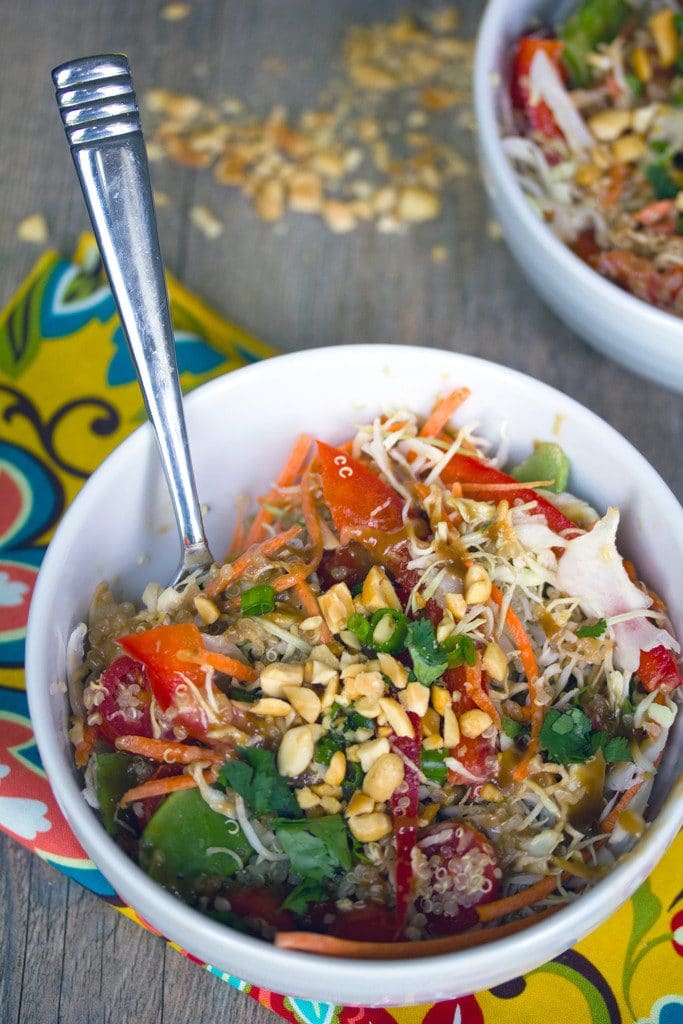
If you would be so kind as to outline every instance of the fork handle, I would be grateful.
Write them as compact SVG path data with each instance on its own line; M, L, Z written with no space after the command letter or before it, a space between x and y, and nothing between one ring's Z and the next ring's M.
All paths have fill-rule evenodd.
M56 67L52 73L57 100L84 197L156 437L183 546L183 567L188 571L211 563L190 459L165 278L158 237L148 167L138 109L127 58L119 53L77 59Z

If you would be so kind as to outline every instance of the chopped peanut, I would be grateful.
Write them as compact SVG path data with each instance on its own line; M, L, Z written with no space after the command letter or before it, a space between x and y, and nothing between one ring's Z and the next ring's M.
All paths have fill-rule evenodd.
M366 577L362 588L361 597L362 603L369 613L384 608L391 608L398 611L402 611L402 606L392 584L388 578L385 571L379 566L373 566Z
M468 605L485 604L489 599L491 594L492 586L491 580L487 571L483 566L475 564L470 567L467 571L465 579L465 599Z
M304 787L295 790L295 796L299 805L302 810L307 810L320 804L320 799L317 795L313 793L310 787Z
M214 602L203 595L199 594L194 599L194 605L197 612L200 617L205 624L209 625L217 621L220 615L220 611Z
M428 709L430 696L430 689L418 682L411 682L399 696L399 701L407 711L413 712L422 718Z
M404 689L407 684L408 676L407 669L396 660L392 655L380 651L377 656L382 673L388 677L397 689Z
M437 734L433 734L425 737L422 744L423 748L424 749L429 751L443 748L445 744L441 736Z
M334 786L340 786L345 778L346 770L346 757L342 751L336 751L332 756L325 777L325 783Z
M267 665L262 669L259 682L264 693L271 697L280 697L283 693L285 687L292 687L299 686L303 683L304 673L304 665L297 663L277 663Z
M465 616L467 609L467 603L462 593L447 593L445 597L445 604L447 609L453 616L456 621L460 621Z
M338 634L347 627L348 620L355 610L352 596L347 585L343 582L334 585L325 593L320 596L318 600L321 611L330 630L334 634Z
M374 802L369 796L357 789L352 796L344 814L348 817L363 814L371 813L374 809Z
M375 761L365 776L362 789L365 793L377 802L383 802L389 800L404 778L404 765L402 759L395 753L385 753Z
M364 772L367 773L374 762L382 755L390 752L390 744L386 738L377 738L379 739L369 740L357 746L357 760L359 761ZM347 748L347 757L352 760L355 760L351 755L351 748Z
M459 724L452 706L446 708L443 717L443 736L444 744L450 748L457 746L460 740L460 731Z
M306 687L298 686L288 686L283 688L284 695L297 713L305 722L312 723L316 721L321 712L321 701L319 697L313 690Z
M676 28L674 11L667 7L659 10L649 18L648 24L658 50L659 61L663 68L672 67L675 63L680 51L679 37Z
M508 660L506 654L497 643L492 642L487 645L482 658L482 666L491 678L498 682L502 682L506 679L508 672Z
M250 709L251 713L260 716L283 717L291 713L292 709L291 705L287 701L277 698L267 697L257 700L252 704Z
M361 843L375 842L391 834L393 826L389 815L382 812L372 812L370 813L354 815L349 817L349 828L353 836Z
M447 708L451 707L452 700L450 692L443 687L431 686L431 702L433 707L438 714L443 716Z
M380 706L386 717L388 723L399 737L414 738L414 729L406 711L394 698L381 698L379 701Z
M302 773L312 761L314 752L314 741L312 731L308 725L293 727L283 737L277 755L277 761L278 769L281 775L294 778Z
M478 709L472 709L461 714L459 720L459 724L462 735L468 738L477 738L491 726L492 720L490 716L485 712Z

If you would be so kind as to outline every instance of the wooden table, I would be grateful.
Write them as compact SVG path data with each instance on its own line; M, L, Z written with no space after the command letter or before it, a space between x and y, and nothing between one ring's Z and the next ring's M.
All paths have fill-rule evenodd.
M283 234L260 221L239 192L216 186L211 177L166 164L154 165L154 183L175 199L159 213L162 248L171 271L219 309L264 340L284 350L361 341L415 343L478 354L520 369L573 395L631 440L683 498L682 411L681 398L635 377L592 351L549 312L526 283L502 242L487 233L489 214L476 169L471 138L463 137L463 150L473 169L449 194L442 218L403 237L380 235L365 227L345 236L334 236L316 218L289 217ZM80 55L121 49L129 54L140 94L152 84L198 93L243 96L265 111L273 102L306 103L323 82L347 23L393 17L408 1L316 0L194 0L191 16L174 24L159 18L159 4L134 0L5 0L0 45L0 301L6 301L36 258L37 250L15 238L18 220L34 212L45 213L53 243L68 255L87 221L54 103L49 70L60 61ZM239 1024L272 1020L268 1012L193 965L0 834L0 1021L4 1024L81 1024L104 1021L164 1024L229 1020ZM226 231L210 242L187 220L193 203L205 204L219 213ZM482 6L477 0L460 0L464 27L473 32ZM429 253L435 244L447 246L448 259L436 264ZM272 56L287 62L290 72L274 74ZM314 66L303 75L295 70L310 57Z

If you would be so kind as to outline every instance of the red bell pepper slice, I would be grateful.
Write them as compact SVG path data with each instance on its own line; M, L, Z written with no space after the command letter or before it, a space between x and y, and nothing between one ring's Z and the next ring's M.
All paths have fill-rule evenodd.
M381 564L393 574L401 598L405 604L411 590L419 580L419 573L406 568L409 557L407 546L408 537L403 519L404 498L378 476L359 462L340 450L319 441L317 445L323 496L339 534L343 546L355 540L368 550L376 562Z
M405 764L404 785L398 788L403 792L396 792L392 795L391 802L394 834L396 846L396 871L395 886L396 890L395 935L400 938L413 897L414 883L412 852L417 842L419 803L419 776L416 770ZM413 738L392 736L391 744L412 763L419 768L421 752L421 725L419 716L413 712L408 712L414 732Z
M664 646L659 646L651 650L641 652L639 665L637 673L646 689L650 692L659 687L666 693L670 693L683 683L683 678L679 667L672 652Z
M342 451L318 440L317 446L324 500L328 506L337 530L342 534L364 533L369 530L392 533L403 528L402 511L405 501L395 490L381 480L379 476Z
M190 622L176 625L164 625L143 632L126 635L118 639L119 645L131 656L144 664L153 694L162 711L166 711L174 704L178 687L186 684L187 679L199 687L203 685L206 676L199 665L182 659L179 654L184 651L197 651L203 649L203 640L199 629ZM208 726L206 714L197 704L196 708L184 706L182 712L173 720L185 728L193 736L204 737Z
M539 51L543 51L561 75L565 74L560 60L564 44L559 40L524 37L519 40L513 66L511 85L511 96L514 107L525 111L532 129L549 138L563 138L562 133L549 106L543 101L531 104L531 96L528 84L528 78L534 57Z
M550 529L559 534L567 530L576 530L577 526L549 501L532 489L520 484L512 477L474 457L460 453L456 453L441 473L443 484L452 485L456 483L479 484L483 485L480 492L475 491L467 495L483 501L493 500L497 497L505 497L511 504L516 501L527 503L535 503L539 512L543 515ZM492 491L486 489L485 484L512 484L516 486L494 496Z
M454 785L468 785L476 788L495 778L498 770L498 762L495 744L491 740L480 737L472 738L461 736L459 743L451 752L452 756L459 761L465 771L481 781L474 782L470 775L449 768L448 781ZM466 670L464 665L445 671L444 681L449 691L461 695L457 705L458 715L477 706L467 690L466 683Z

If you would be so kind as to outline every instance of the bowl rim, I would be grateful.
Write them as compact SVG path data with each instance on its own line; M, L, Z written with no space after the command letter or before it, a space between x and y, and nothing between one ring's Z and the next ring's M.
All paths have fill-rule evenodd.
M644 318L643 330L653 331L652 337L644 336L640 344L654 354L678 340L678 348L666 352L669 358L680 348L683 363L683 350L680 346L680 334L683 329L681 319L624 290L589 266L572 251L533 210L502 147L499 123L495 107L495 85L491 82L497 48L500 44L510 12L509 0L489 0L477 34L473 79L473 95L479 140L487 161L515 215L538 246L547 250L553 259L563 264L563 270L576 278L576 283L594 299L612 307L619 307L621 314Z
M45 702L49 665L43 654L40 623L47 620L61 555L75 539L82 509L104 487L111 468L128 463L135 450L151 442L151 426L146 422L115 448L85 484L65 514L43 560L30 609L26 655L27 694L36 741L57 802L80 842L118 893L158 929L204 960L207 944L220 949L220 960L244 960L245 953L260 978L270 975L276 961L279 971L291 970L293 979L313 974L310 969L325 963L325 977L352 992L362 976L379 990L386 984L394 994L429 983L437 990L443 984L444 967L474 981L485 974L490 987L520 972L503 967L511 944L504 938L478 947L419 959L420 982L411 980L406 961L338 959L283 949L210 920L166 891L125 855L105 830L84 799L74 771L64 775L62 761L63 740L54 726ZM680 779L672 788L648 832L606 878L563 910L515 936L515 960L524 966L545 962L543 948L568 948L608 918L603 908L620 906L654 867L683 824L683 783ZM521 372L475 356L416 346L392 345L344 345L285 354L244 367L201 385L186 398L191 407L213 392L239 387L273 367L294 367L311 361L323 364L352 357L356 361L368 350L377 358L428 358L431 351L439 361L452 360L463 373L470 367L499 375L545 394L616 442L637 466L639 477L658 489L663 505L662 514L673 517L683 545L683 510L664 480L626 438L586 407L556 389ZM310 998L310 988L296 983L289 994ZM400 1005L400 994L395 1002L383 1002L379 1005Z

